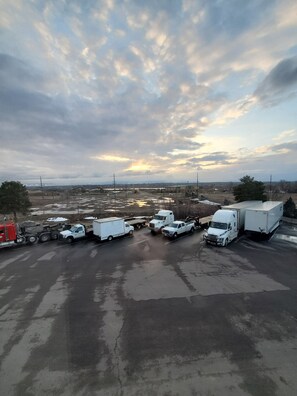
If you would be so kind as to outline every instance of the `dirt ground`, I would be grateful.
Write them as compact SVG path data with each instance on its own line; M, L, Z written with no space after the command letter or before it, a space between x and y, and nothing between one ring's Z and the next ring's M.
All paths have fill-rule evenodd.
M216 191L212 193L203 191L199 195L199 199L204 198L219 205L214 205L209 202L206 204L197 201L197 194L192 191L187 191L184 189L164 188L133 188L111 189L94 189L90 190L80 189L76 189L46 190L48 191L33 190L29 191L30 200L32 204L30 215L26 217L32 220L44 220L50 217L62 216L67 218L72 221L82 219L87 216L94 216L99 218L113 216L151 216L160 209L171 209L175 211L176 217L180 218L191 215L194 216L206 216L215 212L220 204L224 204L226 199L230 202L233 202L233 194L226 192L220 195Z
M234 203L234 199L232 187L227 188L199 187L199 192L194 186L172 187L149 187L137 188L132 186L128 188L84 188L82 187L74 188L34 190L29 190L29 194L32 205L30 213L26 218L31 220L40 221L45 220L50 217L55 217L60 216L65 217L71 221L81 220L87 216L93 216L99 218L114 216L143 216L150 217L160 209L170 209L174 211L176 218L184 218L187 216L198 216L202 217L212 214L217 210L219 205L224 205ZM297 194L278 194L271 199L285 202L291 195L293 200L297 203ZM197 198L199 195L199 203Z

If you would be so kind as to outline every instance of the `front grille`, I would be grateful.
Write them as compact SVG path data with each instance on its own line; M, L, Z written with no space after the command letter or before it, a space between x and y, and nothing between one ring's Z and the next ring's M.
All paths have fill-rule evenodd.
M217 241L217 236L215 235L208 234L208 240L216 242L214 241Z
M150 228L154 228L155 226L155 224L154 223L150 223Z

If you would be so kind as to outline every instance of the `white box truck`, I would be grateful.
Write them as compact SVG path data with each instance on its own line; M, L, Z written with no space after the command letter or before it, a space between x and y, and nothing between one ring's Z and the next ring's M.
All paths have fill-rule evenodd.
M170 210L159 210L157 214L155 214L153 218L149 223L149 230L150 228L152 234L160 233L164 227L170 224L174 221L174 215L172 211Z
M203 236L203 238L207 243L214 244L220 246L226 246L233 240L238 237L239 232L244 229L245 215L247 209L258 205L262 203L261 201L244 201L232 205L224 206L216 212L213 216L212 220L208 229Z
M259 233L268 235L276 229L279 225L280 220L283 215L283 203L276 201L268 201L258 204L257 206L247 209L245 215L245 221L244 230L250 233Z
M123 218L113 217L108 217L110 218L97 219L93 221L93 234L102 241L105 240L111 241L114 238L126 235L133 235L134 227L125 222Z

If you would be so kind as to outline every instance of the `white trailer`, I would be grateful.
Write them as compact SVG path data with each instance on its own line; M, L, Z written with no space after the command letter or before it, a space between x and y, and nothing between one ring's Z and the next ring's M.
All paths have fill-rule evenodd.
M220 209L236 211L237 213L237 224L238 230L243 230L245 221L245 214L247 209L250 208L257 206L263 202L258 200L253 200L249 201L244 201L226 206L222 206L222 208Z
M283 203L276 201L268 201L258 204L257 206L247 209L245 215L245 225L244 227L245 231L253 233L269 234L275 230L279 226L279 222L283 215Z
M93 221L93 234L101 240L111 240L114 238L126 235L133 235L134 227L125 222L123 218L113 217L108 217L110 218L97 219Z

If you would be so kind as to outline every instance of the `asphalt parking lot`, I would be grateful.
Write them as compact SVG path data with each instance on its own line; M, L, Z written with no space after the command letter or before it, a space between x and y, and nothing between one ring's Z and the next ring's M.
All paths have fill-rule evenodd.
M238 395L297 395L297 227L282 225L269 241L257 241L242 237L225 248L205 246L200 231L171 242L160 236L153 237L147 229L136 231L133 237L103 243L81 241L68 246L54 242L0 250L0 394L5 395Z

